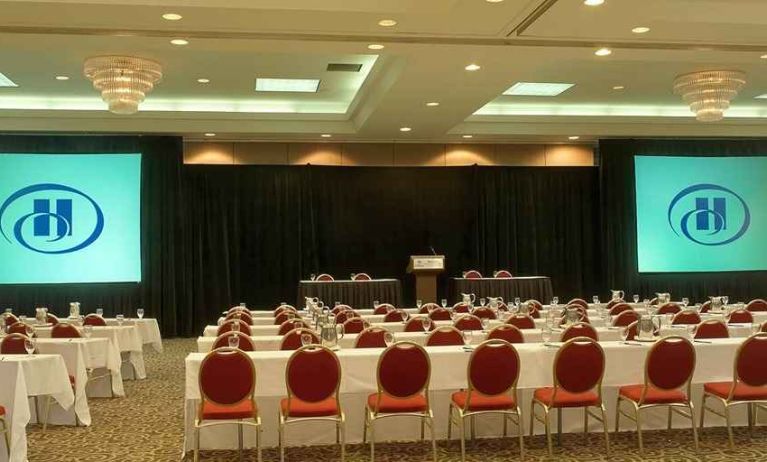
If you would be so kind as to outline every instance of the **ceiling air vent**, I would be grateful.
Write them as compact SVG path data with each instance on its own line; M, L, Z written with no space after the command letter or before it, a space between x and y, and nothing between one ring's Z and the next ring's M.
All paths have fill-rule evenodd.
M362 64L338 63L330 63L327 67L327 72L358 72L362 69Z

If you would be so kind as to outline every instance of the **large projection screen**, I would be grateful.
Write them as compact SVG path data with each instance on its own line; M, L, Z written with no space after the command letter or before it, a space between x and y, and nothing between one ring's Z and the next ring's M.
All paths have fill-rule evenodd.
M636 211L638 272L717 272L767 270L767 157L685 157L635 156Z
M141 280L140 198L141 174L141 154L14 154L0 154L0 284L122 282L137 282Z

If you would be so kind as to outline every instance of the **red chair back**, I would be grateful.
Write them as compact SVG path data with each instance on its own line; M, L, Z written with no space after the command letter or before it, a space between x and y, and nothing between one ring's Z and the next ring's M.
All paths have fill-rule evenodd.
M66 323L60 323L53 326L51 332L51 338L80 338L81 335L78 329L74 326L70 324Z
M705 301L701 306L700 313L708 313L711 309L711 305L712 305L711 301Z
M401 322L406 321L409 317L406 311L402 310L395 310L387 313L383 318L383 322Z
M236 311L228 314L225 318L225 320L239 319L249 325L253 325L253 319L249 312L243 311Z
M212 347L213 350L220 348L229 348L229 338L233 336L238 337L239 341L237 348L243 351L249 352L256 351L255 346L251 338L241 332L228 332L217 337Z
M729 317L728 320L729 323L747 323L749 324L754 322L754 318L752 313L746 309L739 309L732 312Z
M487 339L490 340L504 340L512 344L519 343L524 343L524 337L522 331L513 325L507 324L503 324L495 328L488 334Z
M281 324L278 330L278 335L282 336L294 329L301 328L309 328L309 326L303 321L299 319L292 320L288 320Z
M658 303L659 302L657 297L650 299L650 305L657 305Z
M412 342L397 342L386 349L379 358L377 370L377 378L379 394L383 393L396 398L407 398L427 391L430 378L430 360L424 348Z
M46 323L50 324L54 326L58 324L59 324L60 321L59 320L55 315L48 313L46 316Z
M206 355L200 366L198 378L200 393L202 398L201 405L206 401L218 404L231 406L253 398L255 387L255 369L251 360L244 352L236 349L226 347L213 350Z
M506 270L499 270L494 273L494 278L501 278L505 279L508 278L512 278L512 274L510 271Z
M476 347L469 360L467 376L468 380L469 390L475 390L485 396L495 396L506 393L514 387L518 381L520 369L520 360L516 349L508 342L501 340L487 340Z
M232 331L233 330L232 326L236 324L239 325L239 331L244 333L246 335L251 336L251 331L250 326L244 322L240 320L230 320L219 326L217 332L217 337L225 333Z
M20 322L16 322L16 323L11 325L8 329L8 333L11 334L15 333L20 334L27 335L28 328L30 332L34 332L32 326L28 324ZM34 336L34 333L31 334Z
M104 318L96 314L89 314L85 316L83 321L83 325L90 325L96 327L103 327L107 325Z
M566 328L561 337L561 342L565 342L571 339L578 337L586 337L598 341L598 333L594 327L587 323L577 323Z
M384 315L391 311L395 310L396 309L393 305L386 303L378 305L374 310L373 313L375 315Z
M531 308L535 308L535 310L539 311L543 309L543 304L537 300L533 299L530 299L525 301L529 306Z
M368 327L358 334L354 348L386 348L386 344L385 337L388 332L387 330L379 327Z
M343 304L339 304L334 307L331 311L332 315L336 315L343 311L352 311L352 309L349 305Z
M497 315L491 308L487 307L477 307L471 314L481 319L486 319L493 320L497 319Z
M25 340L28 339L26 335L18 333L12 333L2 338L0 342L0 354L27 354L25 347Z
M320 344L320 337L312 330L304 328L298 328L291 331L284 335L280 346L280 350L297 350L302 347L301 336L305 333L310 334L312 337L313 344Z
M626 336L626 340L634 340L638 334L638 321L636 321L629 324L626 328L625 326L624 330L627 331Z
M274 317L274 325L281 325L288 320L300 318L299 317L296 312L289 310L284 310Z
M448 321L452 320L451 313L446 309L442 307L435 309L429 314L429 318L434 321Z
M633 311L633 308L629 305L628 304L623 302L619 302L612 306L609 310L609 312L611 316L616 316L626 311Z
M464 303L458 303L453 306L453 311L456 313L461 313L466 314L470 313L471 309L469 305Z
M475 270L469 270L463 273L463 277L466 279L481 279L482 277L481 273L479 271Z
M559 350L555 359L554 368L555 388L560 387L571 393L582 393L593 389L600 384L604 373L605 365L604 353L600 345L594 340L587 338L576 338L568 341Z
M422 321L423 317L414 317L407 321L404 328L404 332L425 332ZM431 322L428 328L430 331L434 330L435 326L433 322Z
M371 276L365 273L358 273L353 276L352 280L355 281L368 281L372 280Z
M250 312L248 308L240 306L235 306L227 310L225 314L228 315L236 312L240 312L250 314Z
M631 310L629 311L625 311L618 315L613 321L613 326L618 327L627 327L631 324L639 320L639 315L635 311Z
M368 323L363 319L358 317L349 319L343 323L344 332L348 334L357 334L361 332L368 327Z
M648 354L645 365L647 383L657 388L668 390L677 389L689 384L693 375L696 364L696 356L694 347L687 339L677 336L670 336L658 340L653 346Z
M518 314L510 317L506 322L506 324L512 325L520 329L536 329L535 320L531 316Z
M315 281L322 282L330 282L334 281L334 279L331 275L323 273L316 277Z
M678 313L673 317L672 322L673 325L695 325L700 324L701 318L697 311L691 310L686 310Z
M296 398L302 401L313 403L320 402L332 397L337 397L341 379L341 370L340 363L334 352L327 348L319 345L310 345L299 349L292 354L286 366L286 381L288 392L288 400Z
M588 304L585 300L578 298L574 298L567 303L567 305L578 305L586 309L588 309Z
M763 333L758 333L745 340L739 349L735 363L735 379L753 387L762 387L767 385L767 358L767 334Z
M694 338L697 339L720 338L729 338L729 331L726 324L719 320L707 320L707 321L700 323L695 330Z
M755 299L748 303L747 307L745 308L749 311L767 311L767 301L766 301L762 299Z
M454 327L450 326L444 326L435 329L430 333L425 346L439 346L460 345L464 345L463 337L460 331Z
M359 317L359 314L351 310L344 310L340 312L335 316L335 320L337 324L342 324L346 322L346 321L350 319Z
M3 313L4 320L4 324L7 328L8 327L18 322L19 322L19 318L13 314L11 313L5 313L4 315Z
M275 318L282 313L290 311L291 312L296 313L297 311L293 306L289 305L282 305L278 307L278 308L274 310L273 314Z
M660 315L669 314L676 314L681 312L682 308L678 304L674 303L667 303L659 307L656 314Z
M440 306L435 303L430 302L422 305L419 311L419 314L427 314L432 310L440 308Z
M482 323L481 319L473 315L463 315L455 321L454 325L457 329L462 331L467 330L482 330Z
M612 299L607 303L605 308L608 310L619 304L625 303L626 302L622 299Z

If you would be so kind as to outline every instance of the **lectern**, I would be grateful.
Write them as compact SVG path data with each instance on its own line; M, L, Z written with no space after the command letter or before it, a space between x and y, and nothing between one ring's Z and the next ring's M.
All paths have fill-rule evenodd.
M437 297L437 275L443 272L445 267L444 262L445 257L441 255L430 255L426 256L412 255L407 268L407 273L411 273L415 276L416 284L416 298L425 302L438 302Z

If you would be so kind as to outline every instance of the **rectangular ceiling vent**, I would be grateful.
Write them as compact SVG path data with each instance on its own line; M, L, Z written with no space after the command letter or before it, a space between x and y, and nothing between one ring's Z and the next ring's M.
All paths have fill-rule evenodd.
M338 63L331 63L327 65L327 72L360 72L361 68L362 68L362 64Z

